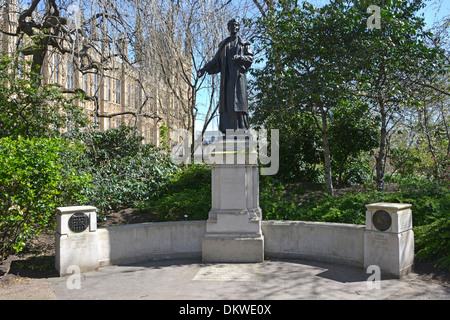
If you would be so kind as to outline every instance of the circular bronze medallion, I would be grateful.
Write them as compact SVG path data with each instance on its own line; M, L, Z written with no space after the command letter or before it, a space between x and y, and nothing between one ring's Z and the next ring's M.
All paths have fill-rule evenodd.
M392 220L390 215L387 211L383 210L378 210L373 214L372 218L372 222L376 229L380 231L385 231L389 229L392 223Z
M68 223L69 228L72 232L76 232L77 233L82 232L88 228L89 224L89 216L87 215L83 212L77 212L70 217Z

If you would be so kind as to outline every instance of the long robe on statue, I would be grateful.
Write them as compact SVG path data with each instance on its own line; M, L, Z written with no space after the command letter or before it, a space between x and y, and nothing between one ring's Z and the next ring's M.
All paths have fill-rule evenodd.
M253 61L253 54L250 49L250 43L237 36L235 37L228 37L219 44L219 48L213 59L208 62L205 66L205 71L209 74L214 74L221 73L220 84L219 111L219 130L225 134L227 129L240 130L249 130L247 80L246 74ZM232 59L237 55L238 59Z

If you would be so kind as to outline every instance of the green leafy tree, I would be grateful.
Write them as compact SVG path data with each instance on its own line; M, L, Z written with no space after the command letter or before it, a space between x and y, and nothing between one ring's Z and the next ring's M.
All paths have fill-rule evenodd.
M370 104L379 115L380 137L376 163L377 189L384 190L384 176L388 152L387 145L390 131L395 127L395 123L404 118L407 111L420 102L420 94L426 88L425 84L432 83L445 72L445 58L444 51L437 46L430 46L426 40L432 36L430 32L425 30L425 20L417 14L425 5L423 0L395 1L380 0L374 1L353 1L355 10L363 13L369 5L376 5L380 8L381 18L379 29L364 30L354 34L355 50L352 51L351 58L358 66L360 71L355 79L357 86L356 94L364 96Z
M378 115L375 119L368 112L363 118L370 117L364 122L370 122L374 119L378 120L379 140L376 160L377 188L383 191L389 133L411 107L418 103L418 93L430 82L445 71L443 51L437 46L431 46L424 40L432 35L424 29L424 19L417 16L418 12L423 6L423 0L397 1L336 0L318 9L305 1L300 7L297 1L281 0L256 22L260 35L259 48L264 51L266 64L262 69L254 71L256 95L253 107L257 116L255 121L260 124L270 122L271 114L276 113L286 121L290 121L295 113L310 113L321 136L325 180L329 194L333 194L332 173L332 152L344 154L343 145L331 147L330 133L332 115L348 107L355 97L364 101ZM369 5L377 5L381 10L381 20L380 29L369 29L367 25Z
M48 85L41 83L41 77L30 71L30 64L17 56L11 56L1 53L0 56L0 137L52 137L60 135L60 130L69 126L72 128L84 126L87 122L87 117L82 110L77 104L77 100L83 99L81 95L67 97L62 93L60 87L52 84Z
M67 141L61 138L0 138L0 259L14 252L20 252L33 239L37 237L42 230L55 228L56 218L55 211L57 206L67 206L81 204L87 199L83 191L90 181L89 174L79 174L71 164L76 163L85 148L80 144Z
M370 166L362 162L362 153L370 151L376 148L379 137L379 128L372 114L370 113L369 106L360 100L354 99L343 101L338 107L334 109L331 116L329 133L333 168L333 171L337 173L337 181L340 183L363 183L368 172L370 172Z
M317 164L322 163L322 158L321 137L310 114L298 112L292 112L288 120L283 113L272 113L269 118L264 120L264 125L268 132L272 129L278 129L282 133L279 138L279 147L280 167L277 176L286 181L292 181L305 180L313 182L319 182L321 177L323 177L323 171L318 168ZM260 115L259 110L255 110L254 116Z
M335 1L318 9L305 1L301 7L294 1L279 1L277 5L257 22L262 37L258 43L264 51L266 60L265 68L254 71L257 92L254 108L258 116L256 120L262 123L271 117L270 114L276 113L286 121L290 121L295 113L308 113L320 136L325 180L328 194L333 195L332 170L332 158L330 142L330 120L335 109L346 107L351 99L351 85L358 72L358 66L351 55L355 45L354 36L367 26L362 23L361 14L347 1Z

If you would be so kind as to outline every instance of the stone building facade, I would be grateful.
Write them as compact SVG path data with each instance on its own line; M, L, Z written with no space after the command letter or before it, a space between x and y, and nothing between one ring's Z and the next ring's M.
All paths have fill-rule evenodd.
M179 98L188 99L187 86L181 82L174 85L183 93L175 96L160 74L157 63L143 59L140 65L124 63L121 58L117 57L109 59L103 64L101 70L95 69L89 69L82 72L77 67L79 63L74 54L62 54L54 49L48 49L41 71L44 83L56 83L66 89L80 89L85 92L87 97L96 97L96 99L88 99L79 102L91 119L91 124L100 131L116 128L123 124L137 127L138 131L144 138L144 143L151 143L158 146L161 144L160 129L164 123L169 129L168 136L173 131L179 129L188 129L189 124L188 113L182 110ZM5 31L0 33L0 50L10 54L17 52L18 37L11 35L15 33L19 14L17 0L0 0L0 30ZM100 48L99 51L108 56L110 48ZM64 131L71 130L71 124L69 123ZM106 31L101 29L100 33Z

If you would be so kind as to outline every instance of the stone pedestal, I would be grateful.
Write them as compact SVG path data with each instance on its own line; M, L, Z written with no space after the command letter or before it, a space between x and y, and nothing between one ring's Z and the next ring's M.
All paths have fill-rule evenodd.
M57 208L57 232L55 238L55 267L60 276L71 274L70 267L74 266L82 272L94 270L99 267L98 250L98 242L96 212L96 208L91 206L76 206L72 207L63 207Z
M204 262L262 262L264 258L264 243L261 228L262 215L259 206L259 176L255 145L250 136L241 136L236 139L229 139L217 142L211 155L212 163L212 205L207 222L205 238L202 243L202 258Z
M381 272L398 278L402 278L412 270L414 258L414 234L412 228L412 213L410 204L386 203L376 203L367 205L366 218L366 229L364 237L364 267L366 268L371 265L376 265L380 267Z

